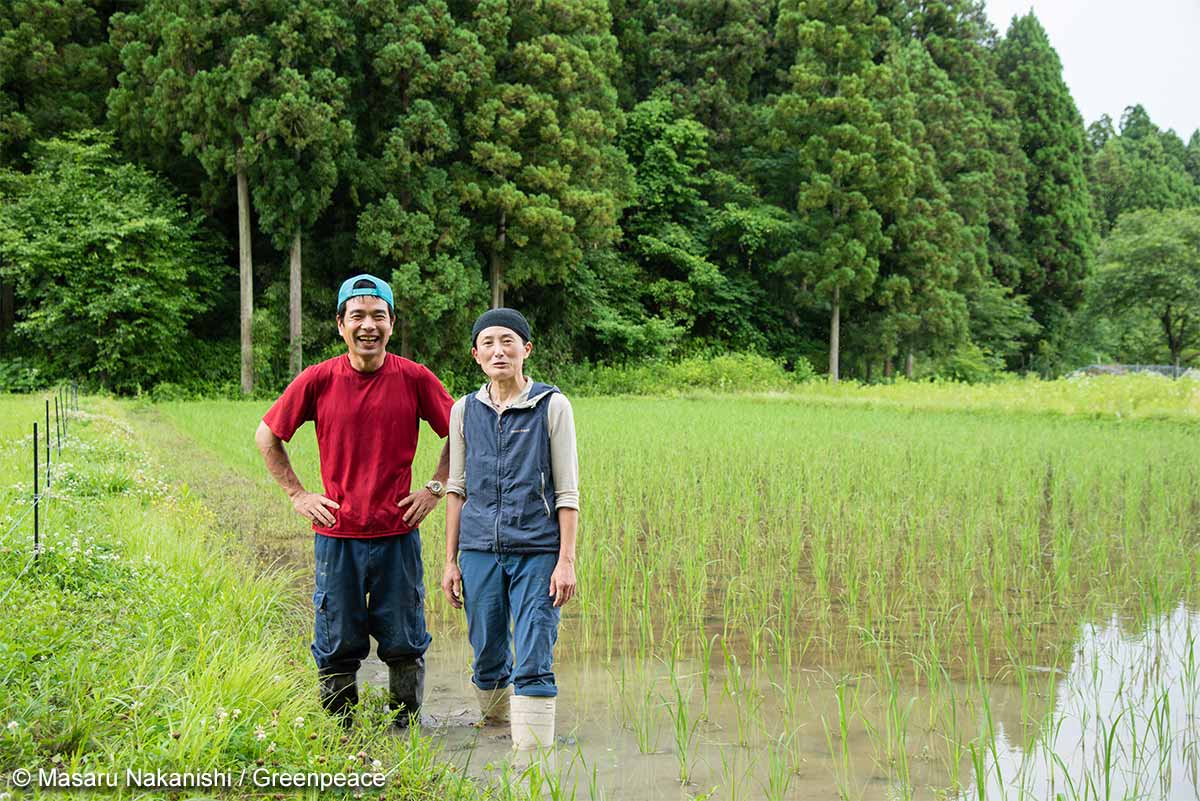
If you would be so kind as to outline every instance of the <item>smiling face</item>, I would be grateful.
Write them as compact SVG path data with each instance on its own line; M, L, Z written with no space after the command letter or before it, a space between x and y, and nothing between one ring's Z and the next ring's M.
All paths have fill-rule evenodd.
M386 301L376 296L355 296L346 301L343 316L338 319L338 330L346 344L352 360L358 368L360 363L371 366L381 362L386 352L386 346L392 331L393 319Z
M523 363L532 350L532 342L522 342L521 337L511 329L501 326L493 326L480 331L471 352L474 359L492 381L519 380L523 375Z

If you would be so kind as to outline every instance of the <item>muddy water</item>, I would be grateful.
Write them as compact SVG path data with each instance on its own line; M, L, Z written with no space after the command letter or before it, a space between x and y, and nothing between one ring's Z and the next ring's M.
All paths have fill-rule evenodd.
M712 665L707 719L700 720L703 708L698 661L680 661L675 671L689 710L688 783L680 783L680 760L671 713L678 705L666 664L616 665L569 661L555 665L560 689L558 718L559 768L579 798L633 799L748 798L829 799L841 792L852 798L888 800L902 796L900 776L882 738L887 730L888 694L867 676L835 677L824 671L801 671L792 679L790 710L779 688L767 683L783 677L765 677L757 690L744 687L740 698L726 688L725 670ZM472 726L479 719L470 682L470 651L461 638L440 637L427 656L429 675L424 723L427 732L439 740L447 758L477 776L497 781L511 744L506 732ZM927 688L899 687L896 694L907 719L908 782L914 798L942 798L953 783L950 750L943 734L927 725L934 707ZM1018 732L1031 710L1015 688L995 687L991 695L992 714ZM970 688L958 684L952 690L960 701L945 702L951 691L946 689L938 709L951 702L966 731L975 733L977 712ZM840 679L848 715L846 745L848 760L843 760L837 689ZM363 666L366 682L386 684L386 668L373 658Z
M1192 801L1200 797L1200 655L1195 649L1200 617L1181 608L1134 631L1116 621L1081 628L1069 670L1031 669L1026 682L996 683L986 688L986 703L975 685L951 682L938 687L886 684L866 675L835 676L826 670L800 670L784 692L785 677L766 669L755 686L747 679L738 698L722 665L711 664L708 715L704 720L699 661L679 661L673 671L687 710L688 782L680 783L680 752L671 713L679 707L669 667L661 662L612 664L569 659L555 665L559 685L557 770L578 799L759 799L946 799L978 801L980 777L988 799L1129 798ZM436 638L427 658L429 669L424 729L441 744L445 757L479 778L498 782L511 745L506 732L479 727L469 670L471 654L464 637L450 634ZM372 657L359 675L371 684L386 684L386 668ZM974 762L965 744L974 741L977 750ZM983 765L983 777L975 776L974 765ZM844 751L841 719L846 722Z
M737 705L723 687L725 674L714 666L710 687L709 719L698 722L689 747L689 782L681 785L679 754L669 710L675 702L666 666L626 664L624 680L618 667L571 663L556 665L560 692L558 723L559 765L580 798L632 799L743 798L829 799L844 789L850 797L882 800L900 797L898 782L878 733L886 730L885 697L868 677L852 677L852 709L848 734L849 768L843 763L835 678L823 672L803 671L796 678L791 692L798 697L789 717L774 687L767 687L754 702L743 701L741 729ZM505 732L472 727L478 719L469 677L470 648L444 641L427 655L430 674L424 725L441 742L446 757L473 774L498 780L500 767L509 754L510 741ZM951 782L945 738L910 722L910 783L917 798L940 798ZM1016 722L1021 718L1021 703L1016 691L1000 689L992 695L993 713ZM908 720L928 718L930 705L917 688L900 688L906 705L914 697ZM773 796L770 778L773 760L786 771L787 791ZM386 667L374 660L363 666L370 684L386 683ZM701 668L697 663L680 662L677 671L686 682ZM689 704L698 718L702 710L701 691L696 687ZM753 717L746 714L746 706L759 705ZM627 704L620 700L623 685Z

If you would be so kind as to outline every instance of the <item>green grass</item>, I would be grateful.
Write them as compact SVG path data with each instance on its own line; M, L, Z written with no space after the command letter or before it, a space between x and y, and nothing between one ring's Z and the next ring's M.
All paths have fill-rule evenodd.
M1133 374L1122 376L1095 376L1045 381L1032 377L1024 378L1012 377L994 383L966 384L949 381L911 382L902 379L892 384L864 385L852 381L831 385L823 381L812 381L800 385L789 394L811 402L829 402L837 405L935 411L933 410L1038 414L1120 420L1153 419L1200 423L1200 380L1190 378L1175 380L1152 374Z
M324 714L315 698L315 674L307 649L308 612L296 603L292 577L286 569L263 569L217 524L216 515L185 488L168 483L124 418L123 408L91 399L72 421L71 435L55 459L53 493L46 500L42 553L22 576L31 551L31 522L22 525L0 547L0 631L0 776L19 769L203 771L266 768L272 771L371 771L376 759L389 775L388 798L475 797L476 791L439 763L428 741L389 736L385 700L376 693L365 700L358 725L347 734ZM27 492L28 438L19 422L41 411L40 399L0 397L0 484L4 489L0 523L13 519L13 504ZM232 794L251 795L249 786Z

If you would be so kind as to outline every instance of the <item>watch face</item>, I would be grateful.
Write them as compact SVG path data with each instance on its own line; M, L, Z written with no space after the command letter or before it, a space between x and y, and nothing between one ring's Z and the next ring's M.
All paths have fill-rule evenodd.
M433 493L437 494L441 494L443 490L443 486L441 482L434 480L436 481L431 481L426 485Z

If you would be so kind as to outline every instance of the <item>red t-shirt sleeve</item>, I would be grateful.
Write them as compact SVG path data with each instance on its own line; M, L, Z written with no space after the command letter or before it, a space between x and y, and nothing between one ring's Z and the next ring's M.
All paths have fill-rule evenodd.
M418 413L442 439L448 436L450 414L454 401L437 377L426 366L418 365L417 382Z
M264 416L263 420L275 435L285 442L290 441L295 432L304 422L315 419L315 394L312 390L314 367L306 369L289 385Z

